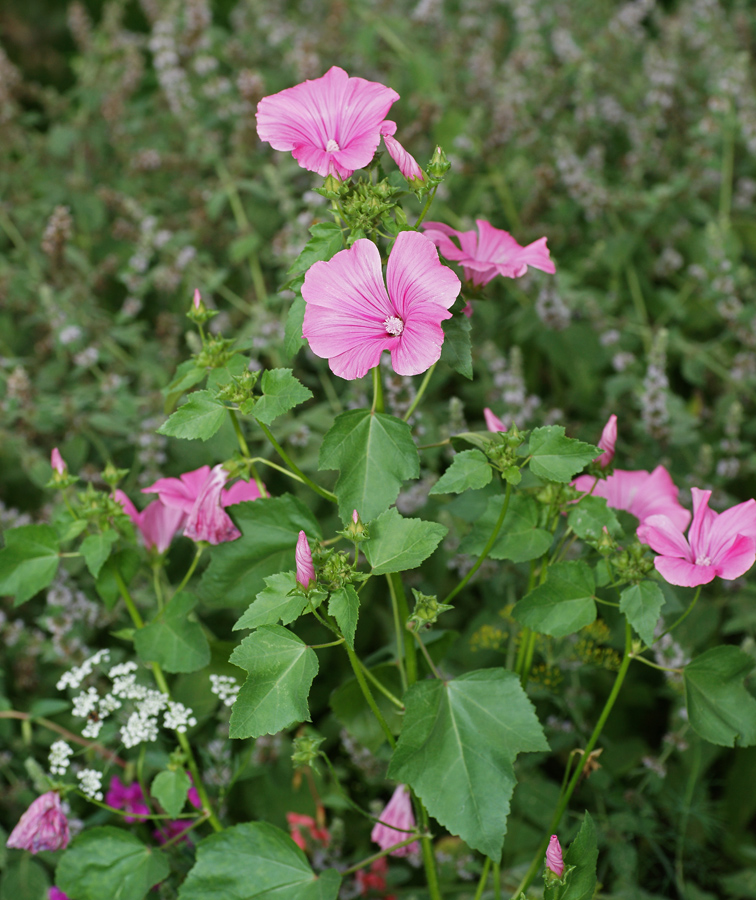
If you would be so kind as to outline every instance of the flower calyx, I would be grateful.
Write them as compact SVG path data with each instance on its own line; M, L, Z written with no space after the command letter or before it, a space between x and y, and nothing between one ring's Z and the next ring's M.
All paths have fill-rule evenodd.
M186 315L194 324L202 325L219 314L219 310L209 309L202 300L199 290L195 289L192 303L189 310Z
M351 520L344 529L336 533L338 533L354 543L359 543L370 540L369 528L363 523L358 514L357 510L354 510Z
M320 745L324 742L325 738L313 730L307 729L305 732L295 737L292 743L292 753L291 758L294 768L309 767L317 770L316 761L321 754Z
M406 626L407 630L416 633L431 628L436 622L440 614L453 608L451 605L440 603L434 595L425 595L413 588L412 592L415 599L415 606L412 614L408 617Z
M251 413L258 398L253 395L253 389L257 382L261 371L252 371L246 370L239 375L233 377L231 381L218 389L216 399L224 403L232 403L238 406L239 410L242 414L247 415Z

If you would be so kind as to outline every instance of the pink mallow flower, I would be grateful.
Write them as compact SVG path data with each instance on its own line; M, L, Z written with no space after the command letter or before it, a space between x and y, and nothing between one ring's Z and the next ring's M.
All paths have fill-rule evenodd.
M316 583L316 575L311 551L306 534L303 530L300 530L295 550L296 572L296 580L298 585L305 591L309 591Z
M496 433L497 432L506 432L507 428L501 419L494 414L490 408L484 408L484 417L488 431Z
M551 870L557 877L561 878L564 872L564 865L561 846L557 836L552 834L546 853L546 862L547 868Z
M48 900L71 900L63 891L56 887L54 885L48 889Z
M371 161L379 143L389 109L400 96L397 92L379 83L348 75L343 69L334 66L320 78L307 81L264 98L258 104L256 116L258 136L278 151L290 151L301 167L324 176L333 175L345 180L357 169L364 167ZM393 134L389 126L387 133Z
M313 841L327 847L331 838L329 831L325 828L318 827L316 820L310 816L293 812L287 812L286 816L291 838L302 851L308 850L308 836Z
M614 457L617 438L617 415L611 414L603 430L598 445L604 452L596 461L601 468L607 468L611 463Z
M261 495L256 483L240 481L229 488L223 489L229 474L219 465L212 469L208 466L183 474L178 478L162 478L143 490L144 493L157 493L162 504L167 507L181 511L186 515L184 534L193 540L216 544L237 538L241 535L223 508L243 501L259 499Z
M125 493L118 488L114 495L141 535L145 546L149 549L154 549L161 554L167 550L179 529L183 527L187 515L180 509L166 506L158 500L152 502L140 513Z
M497 275L513 278L523 276L530 266L551 274L555 273L555 267L546 245L547 237L542 237L523 248L507 231L496 228L485 220L476 219L477 231L460 232L440 222L425 222L422 226L426 235L438 248L445 259L455 261L462 265L465 279L478 286L485 285Z
M692 587L709 583L717 576L727 580L732 580L744 574L756 562L756 501L752 499L737 505L719 514L708 508L711 491L692 488L693 516L687 540L679 527L665 515L650 515L638 529L638 538L659 554L653 561L657 570L667 582L674 585Z
M36 798L25 812L7 839L6 846L13 849L25 849L34 854L44 850L56 850L66 848L70 839L69 824L62 810L60 795L53 790Z
M592 496L606 498L608 506L629 512L643 523L651 516L660 514L668 517L679 530L684 530L690 520L691 513L678 502L678 490L667 470L662 466L658 466L651 472L640 470L616 470L604 480L597 480L593 475L581 475L572 482L574 487L583 492L590 492Z
M390 800L379 817L380 822L375 824L371 832L371 840L376 843L384 850L411 837L407 832L416 828L416 824L409 789L404 785L399 785L395 790ZM419 843L416 841L410 844L392 851L390 855L400 857L419 853Z
M306 274L301 293L306 302L303 333L315 355L328 359L333 373L347 380L359 378L378 365L383 350L390 351L394 372L406 376L420 374L439 360L444 336L441 322L451 317L450 309L460 290L459 278L439 261L437 250L427 238L417 232L400 232L390 253L384 285L379 249L371 240L358 239L350 249L338 252L330 261L315 262Z
M121 781L119 777L115 775L111 777L109 788L105 796L106 804L116 809L128 811L128 815L123 817L127 823L139 821L144 817L149 815L150 811L144 800L144 796L139 783L135 781L128 785Z

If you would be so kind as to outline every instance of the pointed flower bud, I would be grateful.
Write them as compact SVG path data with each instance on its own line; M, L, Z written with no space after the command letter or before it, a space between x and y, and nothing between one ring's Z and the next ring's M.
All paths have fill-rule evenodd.
M371 833L371 840L376 843L384 850L411 837L407 832L416 828L416 824L411 799L408 788L401 783L395 790L389 802L379 816L380 822L375 825ZM419 853L419 842L415 842L392 851L390 855L400 857Z
M193 299L193 306L196 311L200 311L202 303L201 295L199 289L195 288Z
M60 794L51 790L34 800L11 833L6 844L7 848L25 849L35 854L43 850L57 850L66 848L70 840L69 825L61 807Z
M546 865L557 877L561 878L564 872L564 864L562 854L562 849L559 841L557 835L552 835L546 853Z
M435 179L442 179L451 166L451 165L441 147L437 145L427 169L428 174Z
M506 432L507 428L501 419L493 413L491 409L486 407L483 411L487 429L491 432Z
M617 437L617 415L611 414L603 430L602 434L597 446L601 449L605 451L596 461L601 468L607 468L611 463L614 457Z
M356 509L352 513L352 520L341 533L348 539L355 543L369 540L370 536L367 528L362 522Z
M310 547L305 533L302 529L299 534L295 552L296 568L296 580L298 585L306 592L310 590L316 583L317 580Z
M52 450L51 457L51 465L54 471L59 475L66 475L67 467L57 447Z

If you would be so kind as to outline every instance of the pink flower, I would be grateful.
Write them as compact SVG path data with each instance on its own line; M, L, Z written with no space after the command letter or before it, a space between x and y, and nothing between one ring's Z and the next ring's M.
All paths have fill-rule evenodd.
M614 457L617 437L617 415L611 414L602 432L601 438L598 443L598 447L605 451L597 460L597 463L603 468L609 467Z
M123 507L126 513L140 533L145 545L149 549L153 548L159 553L165 553L177 531L183 526L187 515L179 509L166 506L158 500L153 501L140 513L124 492L119 489L115 491L115 498Z
M475 285L485 285L497 275L514 278L524 275L529 265L552 274L556 270L548 251L545 236L522 248L508 232L496 228L486 221L479 218L476 222L479 232L472 231L460 232L439 222L424 222L423 227L426 234L440 250L443 257L460 263L463 267L464 277ZM459 242L459 246L451 239L456 238Z
M195 288L193 296L193 306L195 310L199 311L202 303L201 294L198 288Z
M490 408L483 408L484 416L487 428L491 432L506 432L507 428L501 419L494 414Z
M151 812L144 801L144 796L139 783L135 781L128 785L121 781L119 777L114 775L111 779L108 791L105 796L106 804L116 809L128 811L129 815L124 816L125 821L129 823L140 820Z
M297 583L304 591L308 591L315 585L317 580L310 547L305 532L300 530L295 550L296 572L296 579Z
M57 447L51 451L51 464L52 468L58 475L62 475L66 474L67 468L66 464L61 455Z
M301 167L324 176L333 175L345 180L357 169L365 166L371 161L379 143L385 118L391 106L400 97L395 91L381 84L356 77L349 77L343 69L334 66L320 78L307 81L264 98L259 102L256 115L258 136L277 150L290 151Z
M62 810L60 796L57 792L51 791L41 795L32 802L8 837L6 845L8 848L29 850L33 854L46 850L64 849L68 845L70 838L68 822Z
M48 900L71 900L63 891L56 887L53 886L48 889Z
M192 824L191 820L160 820L160 826L152 832L153 837L162 845L166 843L179 835L187 829ZM188 833L180 840L191 843L191 838Z
M756 500L748 500L719 514L708 508L711 491L693 488L693 518L686 540L680 528L665 515L650 515L638 529L638 538L660 554L653 560L657 570L668 583L680 586L692 587L709 583L717 576L731 581L747 572L756 560Z
M287 812L286 817L292 839L302 851L306 851L308 846L307 835L314 841L327 847L330 842L330 832L325 828L319 828L315 819L309 816L293 812Z
M557 877L561 878L564 872L564 866L562 854L562 849L559 841L557 835L552 835L546 853L546 865Z
M416 161L393 136L396 130L396 124L391 121L385 121L381 127L381 133L386 148L392 159L397 165L407 181L424 181L424 174L422 169Z
M416 825L409 789L404 785L399 785L395 790L390 800L379 817L380 822L375 824L371 833L371 840L376 843L384 850L409 838L407 831L415 829ZM393 851L390 855L399 857L419 853L419 843L416 841L408 845Z
M414 375L424 372L439 359L444 336L441 322L451 317L450 309L460 289L459 279L440 262L436 249L428 239L416 232L401 232L395 242L388 262L385 286L378 247L367 239L356 240L351 249L340 251L328 262L316 262L306 273L302 294L306 302L303 333L315 355L328 359L331 370L338 376L350 380L364 376L370 368L378 366L383 350L390 350L394 371L401 375Z
M355 872L355 883L360 892L360 896L367 896L372 891L380 893L386 890L387 885L386 876L388 869L388 865L386 857L381 857L372 863L369 870L362 869ZM386 900L396 900L393 895L390 897L386 897Z
M658 466L651 472L640 470L634 471L616 470L607 479L597 480L593 475L581 475L572 482L579 491L590 492L593 496L606 498L608 506L629 512L643 523L652 515L665 515L673 522L676 528L683 530L690 520L690 512L678 502L678 490L664 466Z
M162 478L149 487L143 489L143 493L158 493L162 505L186 514L184 534L195 541L203 540L215 544L237 538L241 535L223 508L241 502L260 498L261 494L255 482L239 481L230 488L223 490L228 475L220 465L211 470L209 466L204 466L199 469L183 474L178 478Z

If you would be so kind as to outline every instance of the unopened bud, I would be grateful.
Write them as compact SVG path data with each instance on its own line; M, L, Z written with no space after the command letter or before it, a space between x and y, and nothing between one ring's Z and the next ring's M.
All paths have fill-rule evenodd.
M370 536L367 528L362 522L356 509L352 513L352 520L341 533L350 541L357 543L369 540Z
M59 475L65 475L67 468L65 463L57 447L52 450L51 457L51 465L54 471Z
M546 854L546 865L557 877L561 878L564 872L564 865L561 846L557 836L552 834Z
M438 179L443 178L451 166L444 152L439 145L437 145L427 169L428 174L432 177Z
M299 534L295 551L296 569L296 580L298 585L305 593L315 586L317 580L310 547L305 533L302 529Z
M411 589L415 598L415 606L412 615L410 615L407 621L407 629L411 631L418 632L429 628L436 623L438 616L442 613L453 608L451 605L439 603L436 597L431 595L425 595L414 589Z
M186 316L192 321L198 324L203 324L218 314L217 310L208 309L203 301L199 289L195 288L191 307Z
M103 479L112 489L128 474L129 470L116 468L110 461L106 466L102 474Z
M314 732L309 732L295 738L292 743L292 751L291 759L295 768L305 766L314 767L314 764L320 754L319 748L325 738Z

